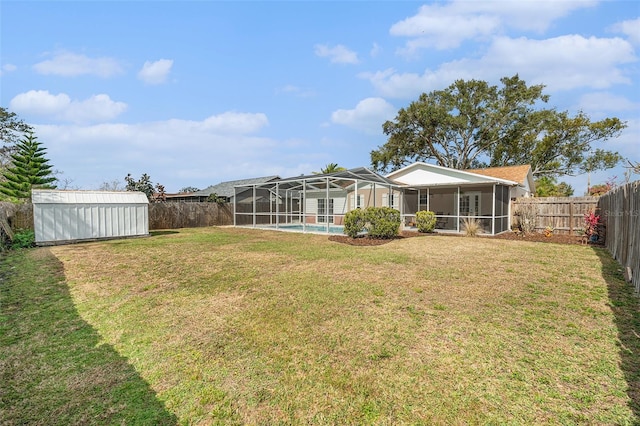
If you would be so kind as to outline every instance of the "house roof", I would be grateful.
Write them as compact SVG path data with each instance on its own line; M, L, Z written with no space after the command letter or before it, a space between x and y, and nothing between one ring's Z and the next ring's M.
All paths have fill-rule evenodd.
M476 174L508 180L516 182L524 186L531 170L531 165L518 165L516 166L492 167L481 169L468 169L464 171Z
M388 174L387 178L406 187L435 186L464 185L472 184L497 183L513 186L518 185L518 182L508 179L488 175L484 175L466 170L460 170L436 165L422 162L417 162Z
M234 187L247 185L258 184L279 180L279 176L274 175L264 177L227 181L219 183L220 184L210 186L202 190L185 195L194 197L197 196L208 196L214 193L219 196L230 197L234 197L235 193Z

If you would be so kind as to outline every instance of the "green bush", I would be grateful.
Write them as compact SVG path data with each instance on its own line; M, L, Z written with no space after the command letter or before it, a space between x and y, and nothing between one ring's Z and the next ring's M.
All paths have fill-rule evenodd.
M434 231L437 219L434 212L430 211L423 210L416 213L416 222L419 232L429 233Z
M35 246L35 235L33 230L27 229L22 229L15 232L11 246L12 249L23 248L29 248Z
M399 233L401 221L399 211L389 207L369 207L364 210L364 213L368 235L373 238L386 239L396 237Z
M346 213L344 221L344 233L352 238L356 238L360 232L365 231L365 227L366 223L365 218L364 211L358 208L359 209L352 210Z

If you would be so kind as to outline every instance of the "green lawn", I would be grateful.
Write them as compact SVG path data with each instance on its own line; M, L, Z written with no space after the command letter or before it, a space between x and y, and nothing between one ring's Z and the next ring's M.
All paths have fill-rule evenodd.
M2 263L0 334L1 354L0 423L5 424L468 424L637 424L640 420L640 309L617 265L604 250L585 247L488 239L433 236L405 239L374 247L355 247L329 241L326 236L227 228L202 228L158 233L148 238L44 248L8 253Z

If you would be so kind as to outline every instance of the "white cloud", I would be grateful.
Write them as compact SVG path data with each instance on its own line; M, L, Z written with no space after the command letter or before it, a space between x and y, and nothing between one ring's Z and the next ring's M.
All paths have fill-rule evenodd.
M640 45L640 17L632 20L626 20L618 23L611 27L612 31L624 34L627 36L630 42L636 45Z
M52 59L49 59L36 64L33 67L38 73L46 75L58 75L68 77L72 77L82 75L94 75L105 78L113 76L122 73L123 69L115 59L106 57L94 58L90 58L86 56L69 52L59 52L54 55Z
M294 85L286 85L276 89L276 93L282 93L291 94L297 97L306 98L315 96L315 91L308 89L304 89Z
M378 44L374 42L370 51L370 56L373 58L377 57L380 53L382 50L382 49Z
M259 130L268 125L268 119L266 115L262 113L250 113L224 112L222 114L211 116L203 121L203 125L206 130L221 133L234 133L243 134L254 133Z
M634 102L623 96L613 94L609 92L595 92L584 94L579 100L579 108L591 116L595 115L600 116L604 116L613 113L628 111L636 111L640 110L640 104Z
M422 6L415 15L393 24L390 29L391 35L411 38L398 53L404 56L412 56L422 49L428 48L445 49L457 48L464 40L482 38L501 33L508 27L526 31L533 31L541 33L547 29L553 21L577 9L595 5L596 1L528 1L458 1Z
M371 73L364 73L359 76L369 80L384 97L405 98L414 98L420 93L444 88L457 79L480 79L496 82L502 77L517 74L530 84L545 84L549 91L566 90L584 87L596 89L605 89L617 84L627 84L631 82L622 66L638 61L631 43L619 38L587 38L577 35L568 35L559 37L541 40L529 39L524 37L515 39L504 37L495 38L485 54L480 59L463 59L444 63L436 70L425 70L424 74L408 73L399 73L392 69Z
M97 188L102 182L114 179L121 179L128 173L138 176L143 173L148 173L154 182L163 183L170 192L187 185L205 186L226 180L273 174L288 176L302 173L297 169L298 163L288 166L282 160L290 148L287 141L280 142L255 134L269 123L264 113L224 112L199 121L181 120L177 119L133 124L113 123L90 125L36 125L36 131L40 140L45 141L52 163L85 189ZM304 173L308 173L313 169L306 169Z
M173 60L161 59L154 62L146 61L141 69L138 73L138 78L147 84L154 85L165 83L171 70L173 64Z
M447 7L435 6L422 6L418 15L395 24L390 28L390 34L395 36L414 37L400 53L405 54L413 54L417 49L433 47L440 49L457 48L463 41L480 35L484 36L494 33L501 23L497 17L484 15L468 16L458 14L442 13Z
M1 76L7 73L14 72L16 69L17 71L17 66L16 66L12 64L4 64L0 70L0 76Z
M38 115L78 123L84 123L108 121L116 117L125 111L128 107L125 103L112 101L108 95L104 94L95 95L85 100L72 100L66 93L61 93L56 95L52 94L47 91L41 91L31 90L31 91L19 94L10 101L10 105L11 109L21 113Z
M395 107L382 98L366 98L358 103L354 109L340 109L333 112L331 118L332 122L350 127L372 134L380 134L382 126L384 122L393 118L398 110Z
M330 58L330 62L334 63L353 64L357 64L359 60L356 52L350 50L346 47L342 45L337 45L333 47L329 47L328 45L320 44L316 44L315 47L315 54L320 57L326 57Z

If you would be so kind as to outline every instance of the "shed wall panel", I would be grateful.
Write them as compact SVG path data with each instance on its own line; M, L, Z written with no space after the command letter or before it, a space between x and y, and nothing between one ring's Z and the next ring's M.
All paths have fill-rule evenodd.
M50 191L36 194L34 190L33 205L36 243L51 243L93 239L126 237L148 235L149 224L148 205L144 197L145 202L139 202L139 197L127 197L117 193L108 193L103 198L99 192L84 194L78 192L70 193Z

